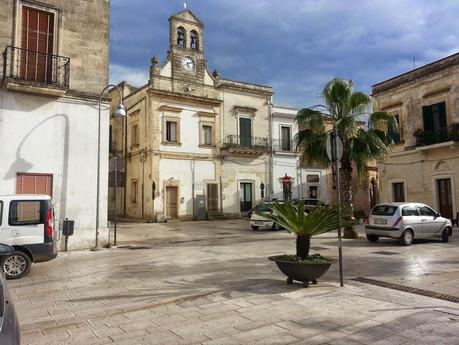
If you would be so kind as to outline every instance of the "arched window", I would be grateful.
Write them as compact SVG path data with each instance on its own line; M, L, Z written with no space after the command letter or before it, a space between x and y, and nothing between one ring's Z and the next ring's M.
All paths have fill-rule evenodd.
M198 50L199 45L198 34L195 30L192 30L190 33L190 48L193 49Z
M177 45L181 47L184 47L185 45L185 29L182 27L178 27L177 30Z

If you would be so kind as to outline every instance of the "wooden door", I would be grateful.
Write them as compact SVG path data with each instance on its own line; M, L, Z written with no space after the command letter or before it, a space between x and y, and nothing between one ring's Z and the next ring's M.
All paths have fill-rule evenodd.
M21 52L21 78L32 81L48 83L52 83L52 76L53 64L52 57L54 46L54 14L29 7L22 6L22 21L21 44L22 51Z
M209 183L211 184L207 184L207 207L208 211L218 211L218 185L213 183Z
M42 194L52 196L53 174L39 174L21 173L17 173L16 190L16 194Z
M166 200L167 204L166 211L166 218L169 219L174 219L178 217L178 187L166 187Z
M439 211L443 217L451 219L453 218L452 192L451 185L451 179L437 179L437 189L438 197Z

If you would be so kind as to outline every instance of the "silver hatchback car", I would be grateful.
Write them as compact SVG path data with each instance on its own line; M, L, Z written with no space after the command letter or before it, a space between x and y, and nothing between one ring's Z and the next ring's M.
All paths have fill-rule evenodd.
M415 238L428 238L437 237L441 238L443 242L448 242L449 238L452 234L452 225L450 220L442 216L427 205L418 203L387 203L377 205L373 208L368 219L368 224L365 225L366 236L369 241L374 242L378 241L379 237L399 238L401 245L410 246Z

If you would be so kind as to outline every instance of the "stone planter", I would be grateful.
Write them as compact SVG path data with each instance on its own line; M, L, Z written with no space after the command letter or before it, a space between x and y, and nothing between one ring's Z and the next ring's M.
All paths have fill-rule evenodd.
M317 279L327 272L333 262L332 261L325 263L296 262L283 259L282 260L282 256L272 256L268 259L277 263L279 270L287 276L287 284L292 284L294 280L302 282L304 287L308 287L310 282L317 284Z

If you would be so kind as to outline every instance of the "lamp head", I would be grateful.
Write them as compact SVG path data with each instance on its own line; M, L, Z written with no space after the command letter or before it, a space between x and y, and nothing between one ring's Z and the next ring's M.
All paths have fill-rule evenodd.
M120 103L116 108L113 113L113 116L116 117L125 117L126 115L126 111L122 103Z

